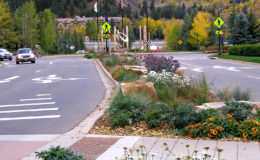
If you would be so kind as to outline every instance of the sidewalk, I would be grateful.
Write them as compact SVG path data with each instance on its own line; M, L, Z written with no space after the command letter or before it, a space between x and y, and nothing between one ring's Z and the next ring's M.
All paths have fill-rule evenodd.
M214 158L217 158L217 152L214 148L220 148L224 150L221 155L221 159L232 160L260 160L260 143L252 143L228 141L199 140L190 140L178 138L167 138L145 137L139 137L125 136L125 137L98 135L83 135L75 137L71 135L67 135L62 138L51 143L54 146L58 144L62 146L73 150L81 154L88 160L115 160L116 157L121 158L124 154L124 147L137 149L140 145L144 145L150 158L151 158L151 155L155 155L154 160L158 160L162 157L168 157L166 152L162 155L164 148L164 143L167 143L170 151L177 156L170 156L169 159L182 155L187 155L187 151L186 144L190 145L190 155L196 148L200 152L204 151L204 147L209 147L209 154L213 155ZM31 156L23 159L24 160L34 160L35 158Z

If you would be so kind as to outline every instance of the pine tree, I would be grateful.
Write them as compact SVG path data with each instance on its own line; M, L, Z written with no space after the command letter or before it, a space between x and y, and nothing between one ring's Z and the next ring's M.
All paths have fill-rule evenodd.
M40 44L42 49L48 52L53 52L55 48L54 49L56 41L57 37L56 32L56 27L55 16L49 9L45 9L40 15Z
M14 32L13 23L10 11L8 4L3 1L0 1L0 47L8 48L12 48L15 47L16 42L17 44L16 32Z
M251 35L253 39L253 43L256 43L260 41L260 23L257 22L257 19L255 15L251 9L249 16L248 14L248 20L249 22L248 27L248 31L250 35Z
M193 10L190 15L186 15L184 19L184 23L181 30L181 35L183 42L183 48L189 50L193 49L193 48L188 42L188 40L190 36L190 32L188 32L192 29L192 25L193 19L194 18L196 14L196 10Z
M250 35L248 28L249 27L249 23L247 18L245 14L244 13L240 13L240 15L236 15L235 19L234 20L233 28L231 29L231 33L230 37L229 42L234 45L237 44L244 44L253 43L254 41L252 35Z

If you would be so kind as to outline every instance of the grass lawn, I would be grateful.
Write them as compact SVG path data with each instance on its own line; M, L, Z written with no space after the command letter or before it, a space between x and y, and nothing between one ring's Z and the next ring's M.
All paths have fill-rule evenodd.
M216 55L212 55L209 57L216 57L224 59L236 60L240 61L251 62L256 63L260 63L260 57L244 56L236 56L227 54L223 54L220 56L219 57L216 53Z

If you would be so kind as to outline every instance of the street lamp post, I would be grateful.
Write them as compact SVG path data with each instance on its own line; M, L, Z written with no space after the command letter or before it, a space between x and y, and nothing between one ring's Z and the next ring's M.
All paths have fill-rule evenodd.
M147 43L149 38L148 30L149 28L148 17L148 5L146 9L147 23L146 21L147 25ZM148 42L147 44L147 51L149 51L149 44Z
M220 40L221 36L220 38L220 33L219 35L219 45L218 54L220 57L221 53L221 49L220 42L221 44ZM222 10L222 8L218 8L218 17L220 17L220 13ZM221 29L221 28L222 27L218 28Z

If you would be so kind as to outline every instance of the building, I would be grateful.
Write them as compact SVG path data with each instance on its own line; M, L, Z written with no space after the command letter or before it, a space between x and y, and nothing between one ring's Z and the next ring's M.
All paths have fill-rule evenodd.
M66 28L67 29L70 25L75 24L79 24L84 25L90 20L96 20L96 17L87 17L83 16L83 17L76 16L73 18L56 18L56 21L58 25L58 27ZM116 24L121 23L119 22L123 19L120 17L108 17L108 21L110 22L113 18L114 23ZM99 17L99 23L104 23L105 21L105 17L101 17L103 16Z

